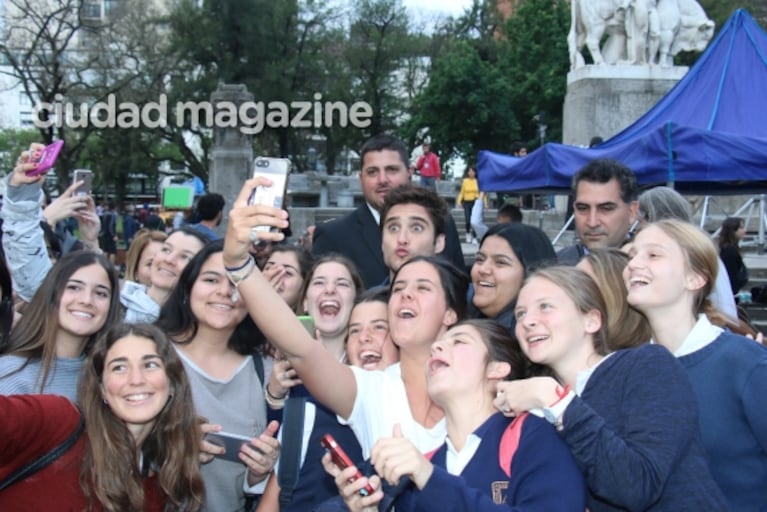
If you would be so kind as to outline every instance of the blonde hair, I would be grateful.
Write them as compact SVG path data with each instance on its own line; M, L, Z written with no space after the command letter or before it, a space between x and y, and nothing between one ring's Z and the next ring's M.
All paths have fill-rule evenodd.
M126 255L125 272L124 276L126 281L136 281L138 270L138 265L144 250L151 242L164 242L167 237L166 233L162 231L145 229L141 229L136 235L132 241Z

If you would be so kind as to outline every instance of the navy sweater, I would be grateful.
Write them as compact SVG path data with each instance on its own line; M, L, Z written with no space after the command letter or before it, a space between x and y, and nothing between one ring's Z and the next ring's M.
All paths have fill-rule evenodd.
M527 415L517 420L523 422L514 454L499 447L503 435L512 420L498 413L493 415L474 432L482 439L479 447L459 476L450 475L445 469L446 465L447 444L443 444L433 455L434 472L421 492L413 486L403 493L396 505L396 511L433 510L443 512L490 511L583 512L585 505L585 487L582 475L567 447L550 424L535 416Z
M663 346L648 344L635 349L618 351L599 365L591 376L581 396L574 399L564 412L562 434L584 473L589 490L588 507L591 512L628 510L637 511L716 511L729 510L724 497L712 478L699 432L697 401L684 368Z
M713 476L725 495L733 511L767 511L767 400L767 348L746 338L725 331L715 341L703 348L678 359L687 370L694 390L699 400L700 416L700 427L704 445L707 451Z

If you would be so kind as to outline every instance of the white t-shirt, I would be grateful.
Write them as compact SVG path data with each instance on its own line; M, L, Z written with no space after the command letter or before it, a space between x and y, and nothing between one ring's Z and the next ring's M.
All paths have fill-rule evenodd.
M410 409L404 384L402 380L400 363L397 363L382 371L370 371L351 366L355 377L357 388L357 394L351 415L346 419L338 417L339 422L350 425L361 446L365 458L369 458L372 447L378 439L392 436L394 424L399 423L404 437L411 441L421 452L426 453L438 448L444 442L447 435L445 418L441 420L429 430L416 422Z

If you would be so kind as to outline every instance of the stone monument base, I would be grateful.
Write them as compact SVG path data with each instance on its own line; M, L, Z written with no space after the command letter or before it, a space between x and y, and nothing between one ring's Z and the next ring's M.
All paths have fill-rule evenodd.
M606 140L631 124L653 107L686 73L689 68L678 66L667 68L656 66L587 65L567 73L567 89L563 114L563 143L573 145L588 146L592 137L599 136Z

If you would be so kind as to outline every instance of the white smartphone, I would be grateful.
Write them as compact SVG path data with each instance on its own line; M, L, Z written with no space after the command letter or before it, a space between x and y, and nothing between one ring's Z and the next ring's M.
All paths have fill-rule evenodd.
M290 160L281 158L258 157L254 160L252 177L256 177L260 176L265 177L272 181L272 185L268 187L263 186L259 186L253 191L249 200L249 204L261 204L271 206L278 208L283 208L287 187L288 178L291 168L291 164ZM270 226L257 226L255 229L259 231L270 231Z
M74 192L75 196L83 196L91 195L92 191L92 178L93 174L91 170L85 169L75 169L73 172L73 182L82 181L83 183L76 188Z
M243 444L251 444L252 437L231 433L220 431L222 432L211 432L204 435L205 440L214 444L225 448L225 453L215 456L229 461L242 463L238 455Z

